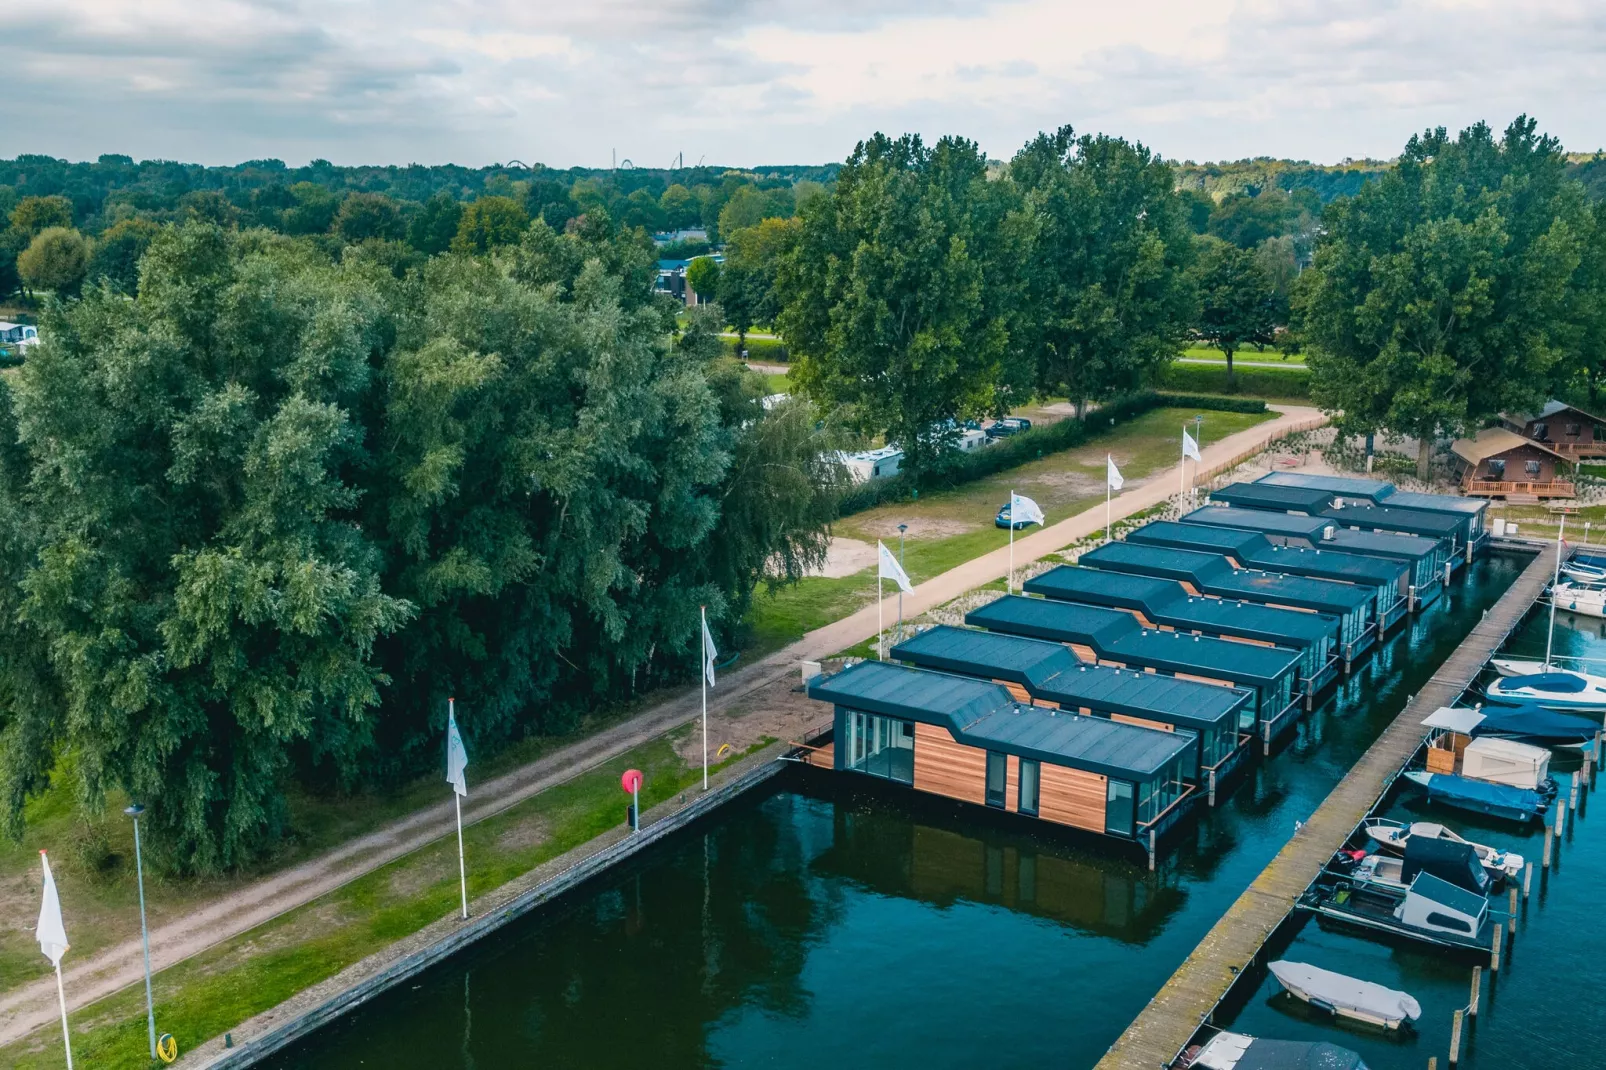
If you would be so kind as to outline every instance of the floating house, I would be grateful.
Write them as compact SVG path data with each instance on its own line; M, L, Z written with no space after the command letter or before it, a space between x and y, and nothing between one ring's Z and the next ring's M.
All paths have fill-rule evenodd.
M1163 546L1222 555L1238 567L1353 584L1374 591L1374 616L1384 634L1407 613L1411 571L1409 566L1392 560L1373 558L1326 549L1291 548L1276 544L1260 533L1244 529L1192 525L1159 520L1127 534L1126 544Z
M1134 670L1114 668L1081 661L1063 644L973 629L937 625L892 648L891 657L917 667L989 680L1005 687L1016 700L1170 732L1195 743L1184 761L1183 779L1204 789L1213 805L1217 784L1246 757L1255 722L1250 691Z
M1340 621L1336 651L1347 672L1358 656L1376 642L1378 629L1374 613L1376 600L1372 589L1352 584L1257 570L1238 569L1222 554L1129 542L1113 542L1081 555L1078 563L1106 571L1163 578L1179 582L1186 592L1227 599L1235 599L1277 608L1330 615Z
M1347 553L1404 561L1412 569L1406 600L1410 610L1434 603L1442 592L1445 560L1444 549L1440 543L1418 537L1357 531L1345 528L1329 519L1223 506L1205 506L1186 514L1181 521L1186 524L1226 527L1261 532L1273 543L1308 548L1334 549Z
M809 696L834 705L834 768L912 786L919 790L1102 835L1143 843L1152 853L1156 842L1198 799L1198 790L1184 783L1182 772L1192 741L1173 733L1017 702L1003 685L882 662L862 662L830 676L815 677L809 684Z
M1255 483L1328 490L1338 496L1383 505L1459 515L1467 520L1462 536L1474 556L1481 551L1488 539L1487 523L1488 499L1449 495L1400 491L1391 483L1363 478L1330 476L1291 472L1272 472L1257 479Z
M1450 449L1456 459L1461 488L1465 494L1517 502L1534 502L1547 498L1573 498L1576 492L1575 483L1564 475L1569 459L1543 443L1534 441L1502 428L1490 428L1479 432L1474 438L1456 440Z
M1256 509L1316 517L1334 504L1335 495L1322 489L1293 487L1258 483L1234 483L1210 492L1209 498L1211 502L1244 509Z
M1210 501L1232 507L1290 513L1296 515L1328 518L1349 529L1412 535L1444 541L1444 555L1454 570L1469 560L1470 522L1465 515L1403 508L1396 503L1378 504L1372 501L1349 499L1322 488L1291 486L1258 482L1236 483L1211 492Z
M1300 657L1299 651L1143 627L1131 613L1121 610L1008 594L967 614L965 623L992 631L1067 644L1083 661L1165 674L1207 683L1244 688L1252 693L1251 706L1264 751L1274 739L1297 721L1302 703L1295 687Z
M1024 591L1056 600L1122 609L1132 613L1145 626L1268 646L1278 646L1300 651L1299 685L1309 709L1316 694L1338 678L1339 664L1335 649L1339 634L1339 621L1331 616L1192 595L1177 581L1063 565L1026 581Z

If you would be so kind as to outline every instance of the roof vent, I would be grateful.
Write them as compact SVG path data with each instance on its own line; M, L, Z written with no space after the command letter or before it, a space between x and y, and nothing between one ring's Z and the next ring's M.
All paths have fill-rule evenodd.
M1334 500L1334 507L1338 509L1343 509L1345 505L1343 497L1336 497Z
M1333 525L1328 525L1323 528L1322 537L1323 541L1333 541L1336 536L1336 527Z

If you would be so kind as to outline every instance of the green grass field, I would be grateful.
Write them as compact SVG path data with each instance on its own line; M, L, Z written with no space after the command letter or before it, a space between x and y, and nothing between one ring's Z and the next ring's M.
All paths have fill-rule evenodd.
M1291 367L1304 367L1306 358L1304 353L1284 355L1281 351L1271 347L1262 352L1251 347L1234 352L1234 364L1246 361L1258 363L1268 363L1285 364ZM1219 348L1196 346L1188 347L1182 355L1188 359L1213 361L1225 364L1225 354Z

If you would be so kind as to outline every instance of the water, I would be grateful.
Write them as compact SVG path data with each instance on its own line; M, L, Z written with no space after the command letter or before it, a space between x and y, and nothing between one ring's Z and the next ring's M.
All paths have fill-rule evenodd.
M1178 833L1157 874L1148 874L1144 857L1086 837L902 790L804 770L724 809L703 823L327 1028L269 1062L281 1068L721 1067L856 1068L1090 1067L1378 733L1519 572L1522 562L1493 558L1370 656L1271 762L1253 768L1228 801ZM1580 885L1581 852L1567 855L1547 903ZM1270 1036L1315 1028L1275 1013ZM1529 941L1518 939L1519 977Z
M1548 875L1542 875L1543 834L1538 826L1522 826L1425 805L1406 795L1384 813L1402 820L1439 820L1476 842L1514 849L1535 864L1531 899L1519 909L1517 940L1496 978L1485 977L1479 1017L1463 1043L1462 1070L1531 1070L1606 1066L1606 1016L1597 997L1606 971L1602 961L1602 893L1606 886L1606 846L1588 816L1594 800L1584 794L1576 814L1570 812L1558 863ZM1230 1027L1256 1035L1332 1040L1361 1052L1374 1070L1417 1070L1436 1054L1441 1067L1447 1063L1453 1011L1469 1002L1471 962L1425 946L1387 944L1307 923L1281 956L1371 980L1412 993L1424 1010L1415 1033L1396 1037L1324 1022L1280 994L1275 979L1265 978ZM1601 622L1562 614L1557 616L1555 653L1599 660L1592 664L1568 663L1598 674L1606 672L1606 627ZM1535 612L1507 646L1514 656L1544 658L1547 616ZM1551 763L1563 806L1579 759L1561 751Z

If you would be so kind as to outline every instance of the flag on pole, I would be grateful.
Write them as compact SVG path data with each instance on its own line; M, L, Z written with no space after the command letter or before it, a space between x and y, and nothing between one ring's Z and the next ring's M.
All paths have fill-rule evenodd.
M1010 504L1010 518L1012 526L1023 521L1045 524L1045 516L1036 502L1028 497L1021 496L1012 492Z
M1118 469L1115 465L1111 456L1107 454L1107 485L1110 489L1117 490L1122 489L1124 481Z
M58 894L46 853L41 850L41 858L44 875L43 900L35 934L43 954L51 961L53 966L59 966L61 959L69 947L61 912Z
M707 624L706 615L702 619L703 667L704 680L709 687L715 686L715 663L718 653Z
M908 577L894 555L884 544L878 541L879 569L877 578L894 580L903 592L912 593L912 587Z
M467 793L465 771L468 759L455 718L455 712L449 709L449 716L447 746L447 780L453 787L457 795L466 797Z
M1197 462L1202 461L1198 445L1184 427L1182 434L1182 451L1184 458L1190 458Z

